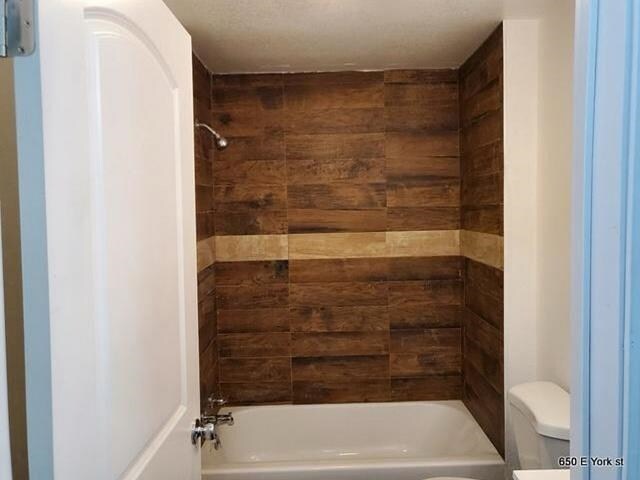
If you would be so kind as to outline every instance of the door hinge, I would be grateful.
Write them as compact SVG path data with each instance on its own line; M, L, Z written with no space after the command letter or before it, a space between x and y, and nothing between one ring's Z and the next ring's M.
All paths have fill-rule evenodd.
M34 52L35 46L34 9L34 0L0 0L0 57L12 57L29 55Z

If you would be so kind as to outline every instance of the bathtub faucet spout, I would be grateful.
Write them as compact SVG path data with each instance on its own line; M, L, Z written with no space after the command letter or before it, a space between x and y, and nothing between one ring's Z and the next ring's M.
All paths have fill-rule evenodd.
M235 423L231 412L226 414L203 415L202 418L203 422L210 423L216 426L223 425L227 425L231 426Z
M234 420L231 412L227 414L219 414L214 416L214 424L217 425L228 425L232 426L234 424Z

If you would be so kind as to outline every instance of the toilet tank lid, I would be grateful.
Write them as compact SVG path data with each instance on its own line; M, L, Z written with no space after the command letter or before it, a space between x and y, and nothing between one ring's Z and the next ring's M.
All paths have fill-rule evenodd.
M570 401L569 394L555 383L549 382L531 382L512 387L509 391L509 400L512 406L516 408L529 419L537 432L545 436L569 441L570 423Z

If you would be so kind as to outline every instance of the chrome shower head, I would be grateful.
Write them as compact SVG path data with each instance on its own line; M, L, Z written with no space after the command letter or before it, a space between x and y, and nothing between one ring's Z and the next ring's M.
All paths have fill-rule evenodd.
M198 122L196 120L195 127L199 127L204 128L214 137L217 149L222 150L226 148L229 144L228 140L213 129L208 125L204 123Z
M216 137L216 145L219 150L222 150L226 148L227 147L229 143L226 137L221 136L217 136L219 137Z

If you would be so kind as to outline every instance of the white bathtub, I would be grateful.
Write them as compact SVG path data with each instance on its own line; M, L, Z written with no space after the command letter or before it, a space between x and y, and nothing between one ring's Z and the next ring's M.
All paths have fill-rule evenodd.
M435 476L466 476L481 480L503 480L504 462L461 401L424 402L240 407L225 409L222 413L233 412L235 425L220 427L222 446L217 452L207 443L203 449L203 480L420 480Z

